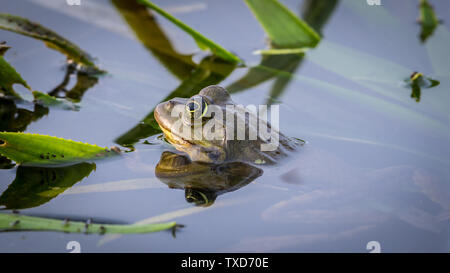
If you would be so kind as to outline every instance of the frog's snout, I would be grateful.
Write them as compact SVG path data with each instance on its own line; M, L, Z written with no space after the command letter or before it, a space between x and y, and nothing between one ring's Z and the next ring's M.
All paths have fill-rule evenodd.
M177 103L173 100L171 100L167 101L166 104L165 102L163 106L165 110L165 111L169 112L173 109L176 104Z
M173 108L175 106L176 102L173 100L169 100L166 107L169 108Z

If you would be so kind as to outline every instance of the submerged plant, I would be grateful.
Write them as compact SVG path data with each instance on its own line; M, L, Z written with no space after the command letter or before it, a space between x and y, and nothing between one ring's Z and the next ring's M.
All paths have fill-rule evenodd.
M70 59L80 64L93 69L94 70L98 70L94 63L93 58L86 52L81 49L76 45L53 31L37 23L21 17L9 14L0 14L0 29L3 29L44 41L44 42L48 47L56 50L66 55Z
M417 103L418 101L419 103L421 96L421 88L431 88L439 85L441 83L438 81L425 76L421 73L417 72L413 72L409 78L405 80L406 86L410 88L411 88L411 98L415 99Z
M426 42L426 40L430 37L431 37L434 32L434 31L441 22L437 17L434 11L434 9L432 5L426 0L420 0L419 8L420 14L418 21L421 26L421 32L419 36L422 43Z
M105 224L91 223L90 219L85 222L65 220L61 220L39 217L28 216L17 214L10 214L0 213L0 231L56 231L68 233L102 234L135 234L156 232L169 229L175 230L176 228L183 227L175 222L144 224L121 225L111 224Z
M31 90L27 83L15 69L5 60L3 56L10 47L5 44L6 43L1 43L0 46L0 90L1 94L18 98L21 96L15 92L13 88L13 84L20 84L27 88L27 89Z
M167 12L163 9L148 0L138 0L138 2L150 8L173 23L174 24L192 37L196 42L200 49L204 50L208 49L215 55L227 61L234 63L240 63L243 61L238 57L210 39L206 37L183 22L173 16Z

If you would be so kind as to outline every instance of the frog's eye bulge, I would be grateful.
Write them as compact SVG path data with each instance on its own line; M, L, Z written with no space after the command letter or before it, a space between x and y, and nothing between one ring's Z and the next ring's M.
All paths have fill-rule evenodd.
M186 105L186 111L190 114L191 118L196 119L200 119L205 116L207 112L208 104L207 104L206 100L200 97L195 97L187 102Z
M202 206L207 207L213 204L217 196L212 192L204 191L189 188L185 188L185 198L188 203L193 203L197 206Z
M201 107L198 102L194 100L195 101L190 101L186 106L186 110L192 113L193 112L197 111Z

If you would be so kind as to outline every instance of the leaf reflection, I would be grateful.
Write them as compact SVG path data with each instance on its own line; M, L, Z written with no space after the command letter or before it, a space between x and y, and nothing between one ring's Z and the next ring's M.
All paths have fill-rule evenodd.
M6 206L6 209L22 209L36 207L48 202L89 175L97 166L93 163L80 163L75 165L64 167L56 167L52 168L44 167L30 167L18 166L15 180L9 185L8 189L4 191L0 197L0 205Z

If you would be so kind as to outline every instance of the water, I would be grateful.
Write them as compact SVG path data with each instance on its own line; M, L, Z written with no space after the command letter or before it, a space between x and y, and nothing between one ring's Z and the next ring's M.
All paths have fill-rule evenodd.
M154 169L167 145L153 137L142 138L135 146L136 150L117 160L97 162L95 171L64 193L37 207L21 210L20 214L119 223L132 223L160 215L162 220L174 220L186 226L173 238L169 232L124 236L69 234L53 232L9 232L0 234L0 252L66 252L67 241L79 240L83 252L185 252L193 251L365 252L368 241L378 241L383 252L446 252L450 250L449 223L450 203L449 194L450 114L448 109L450 78L448 60L450 5L445 1L434 1L436 12L443 22L424 45L418 38L420 27L415 23L418 13L416 2L384 0L382 7L367 6L363 1L340 1L321 29L324 38L316 49L309 51L293 72L293 77L281 77L280 81L289 80L283 92L275 100L280 106L281 130L287 135L305 139L308 143L289 159L274 167L263 167L264 174L238 190L220 195L214 204L205 208L186 203L183 190L169 188L156 178ZM56 136L107 146L115 145L118 138L137 125L158 103L179 86L181 80L162 64L157 57L138 41L110 1L82 1L81 7L67 6L61 1L1 1L2 11L22 16L48 27L72 41L97 58L99 66L109 72L83 95L80 112L50 109L48 114L28 125L25 131ZM265 34L242 1L185 1L155 2L210 38L239 55L250 66L258 65L261 57L251 53L266 46ZM13 46L5 57L34 89L49 92L64 79L64 56L45 47L42 42L1 30L1 39ZM195 54L193 60L199 62L205 57L190 38L162 17L156 21L179 54ZM272 87L276 80L272 79L233 94L233 100L242 104L264 104L269 100ZM420 102L413 100L403 82L415 70L440 81L440 85L431 89L423 89ZM4 192L16 176L17 168L0 170L0 192ZM235 69L219 83L225 87L231 86L250 70L244 67ZM305 1L281 1L298 15ZM155 145L142 144L146 139ZM166 215L175 211L175 218ZM69 88L75 84L72 77Z

